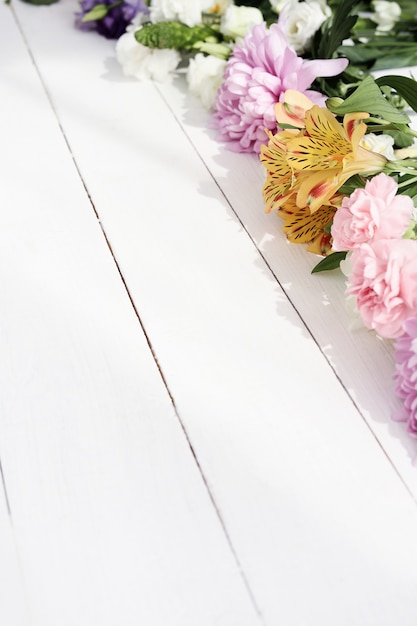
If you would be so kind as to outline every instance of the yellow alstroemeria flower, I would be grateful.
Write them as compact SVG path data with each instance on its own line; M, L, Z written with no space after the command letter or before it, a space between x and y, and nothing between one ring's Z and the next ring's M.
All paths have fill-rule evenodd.
M289 168L295 173L305 175L296 177L299 182L297 186L297 206L301 208L307 206L313 213L329 200L350 177L356 174L371 175L382 171L387 161L384 156L373 152L359 145L360 141L366 132L366 126L363 120L369 117L368 113L360 112L344 115L343 127L330 111L315 105L306 113L305 126L305 131L300 131L299 135L286 144L286 157Z
M300 129L305 127L305 120L307 111L311 109L315 104L304 94L296 90L285 90L284 95L283 102L280 102L275 105L275 115L277 120L278 126L288 125Z
M292 195L296 194L296 203L299 208L307 207L313 213L329 200L350 177L356 174L371 175L382 171L388 160L382 155L375 153L359 145L366 132L366 126L363 120L369 117L369 113L359 112L345 115L342 126L328 109L313 105L309 109L310 101L296 92L289 91L285 95L284 103L276 105L278 123L292 124L299 127L281 131L275 135L269 134L269 144L261 148L260 160L267 170L267 178L263 191L267 212L277 209Z
M330 226L337 209L341 206L343 198L343 194L337 194L324 204L316 211L313 214L307 206L299 208L296 203L296 199L295 195L289 197L287 201L278 210L278 214L284 221L283 229L289 241L293 243L305 243L309 244L308 250L320 254L324 255L331 251L331 237L326 231L326 227Z
M269 137L268 145L261 146L260 159L267 171L267 178L263 188L263 194L267 213L279 208L288 198L296 193L297 180L306 175L294 171L290 165L287 158L287 145L294 137L294 130L284 130L274 135L269 131L265 130Z

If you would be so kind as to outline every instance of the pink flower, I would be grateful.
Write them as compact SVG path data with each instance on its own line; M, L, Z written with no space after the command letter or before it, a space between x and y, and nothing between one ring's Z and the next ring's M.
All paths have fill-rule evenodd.
M407 318L417 315L417 241L408 239L376 239L354 249L350 259L352 266L352 273L349 278L347 293L355 296L357 308L367 328L373 329L383 337L394 338L401 336L404 332L402 325Z
M287 89L297 90L304 93L316 104L323 106L326 96L308 89L318 76L334 76L343 71L349 62L345 59L315 60L304 60L291 48L278 24L273 24L268 30L264 22L252 29L245 37L241 45L235 45L233 53L227 63L223 82L217 93L214 121L220 132L220 139L227 142L230 149L240 152L260 152L260 146L268 140L264 129L276 130L276 122L274 106L280 100Z
M405 321L403 327L404 331L404 335L396 340L394 356L396 361L395 372L394 376L397 396L403 401L403 406L393 416L394 420L407 422L408 431L413 435L417 437L417 317L413 317Z
M331 232L333 239L332 247L334 251L352 250L363 243L378 238L399 238L406 232L411 220L413 209L413 203L410 197L396 194L398 189L397 183L387 175L382 173L367 181L364 189L356 189L349 198L344 198L342 205L335 214Z

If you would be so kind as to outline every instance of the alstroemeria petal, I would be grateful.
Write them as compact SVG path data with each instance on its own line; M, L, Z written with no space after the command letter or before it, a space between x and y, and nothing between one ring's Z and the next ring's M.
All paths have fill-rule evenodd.
M283 229L289 241L295 243L309 243L323 235L325 227L331 222L336 211L335 207L327 205L322 205L313 215L307 207L299 208L291 197L277 212L284 220L284 225Z

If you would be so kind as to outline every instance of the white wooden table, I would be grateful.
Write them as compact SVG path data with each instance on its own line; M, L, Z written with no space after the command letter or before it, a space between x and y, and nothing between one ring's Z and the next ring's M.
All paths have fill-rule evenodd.
M227 153L207 128L208 115L186 91L181 76L171 84L140 83L123 77L114 55L114 43L73 28L74 0L63 0L50 7L35 7L13 0L12 6L0 5L0 450L2 487L0 491L0 626L415 626L417 622L417 469L413 465L417 443L389 418L394 406L392 345L363 330L350 330L342 277L337 273L310 276L316 259L301 247L286 244L278 217L264 214L261 192L263 172L255 156Z

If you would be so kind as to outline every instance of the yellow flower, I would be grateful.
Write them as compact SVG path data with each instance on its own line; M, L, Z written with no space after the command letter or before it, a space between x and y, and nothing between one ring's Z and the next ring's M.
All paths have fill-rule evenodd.
M314 105L306 114L305 129L287 145L287 159L289 167L295 172L309 173L307 177L300 178L300 183L297 187L297 206L301 207L308 206L313 214L322 204L328 201L349 178L356 174L370 175L382 171L387 160L384 156L373 152L359 145L360 141L366 132L366 126L363 121L370 115L362 112L348 114L344 116L343 127L329 110Z
M305 128L305 122L306 112L314 106L313 102L304 94L295 90L286 90L284 93L284 100L275 105L275 115L279 126L288 125L298 128Z
M264 199L267 213L280 207L288 198L296 193L296 183L304 174L295 172L288 162L287 153L287 145L294 137L293 131L289 130L284 130L274 135L267 130L266 131L269 137L268 145L261 146L260 160L267 170L267 178L263 188Z
M337 210L341 205L344 196L340 193L332 198L312 214L310 210L307 206L300 208L296 205L296 199L294 195L290 197L278 210L278 214L284 221L283 229L289 241L293 243L309 243L308 250L320 254L327 254L331 249L331 236L326 232L326 228L329 227Z
M314 105L302 94L291 90L285 93L284 102L276 105L276 120L286 129L274 135L268 133L269 138L268 145L261 147L260 159L267 171L267 177L263 189L266 212L276 210L284 221L284 231L291 242L308 244L308 250L323 255L331 252L331 238L328 231L336 211L341 206L343 195L337 192L349 178L356 174L368 175L380 172L387 162L387 158L359 145L367 130L364 121L370 114L363 112L351 113L344 116L342 126L328 109Z
M269 134L269 145L261 147L260 160L267 170L267 178L263 191L267 212L278 208L292 195L296 194L296 203L299 208L307 207L313 213L329 200L350 177L356 174L370 175L381 172L388 160L383 156L358 145L367 130L364 121L370 114L361 112L344 115L343 127L330 111L315 105L305 111L308 101L301 101L294 98L291 104L277 105L278 120L288 123L292 120L302 126L305 112L305 128L284 130L274 135Z

